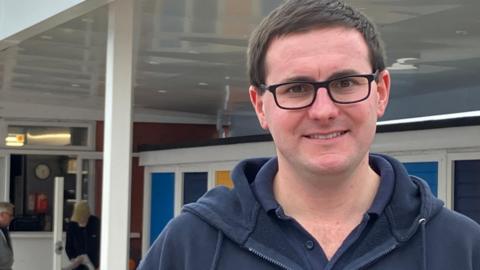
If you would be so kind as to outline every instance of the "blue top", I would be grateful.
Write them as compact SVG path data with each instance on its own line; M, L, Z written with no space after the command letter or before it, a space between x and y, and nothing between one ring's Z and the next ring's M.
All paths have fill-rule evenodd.
M333 256L329 262L322 248L319 244L295 219L284 214L284 211L274 197L273 190L273 180L278 170L278 160L274 158L270 160L261 168L256 176L255 180L251 185L253 192L263 209L276 220L284 235L280 236L289 240L293 248L309 262L311 269L332 269L340 256L347 251L349 247L358 241L361 241L364 236L363 232L370 229L375 222L377 217L381 215L392 195L395 181L392 166L386 160L374 156L370 160L370 165L381 178L379 188L372 204L360 223L348 236Z

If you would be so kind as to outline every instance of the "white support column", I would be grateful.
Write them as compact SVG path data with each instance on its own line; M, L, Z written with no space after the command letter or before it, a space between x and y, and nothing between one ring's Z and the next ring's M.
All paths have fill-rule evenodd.
M107 48L106 71L105 118L103 171L102 207L101 234L101 248L100 269L128 269L130 214L131 153L132 115L132 88L133 44L134 0L116 0L109 5L109 19Z
M81 158L77 157L75 161L76 163L76 173L75 171L76 177L76 182L75 197L77 202L79 202L82 200L83 188L83 173L82 175L83 167L83 159Z
M62 257L64 246L62 237L63 233L63 220L64 198L64 177L54 177L54 202L53 239L53 270L60 270L62 266Z

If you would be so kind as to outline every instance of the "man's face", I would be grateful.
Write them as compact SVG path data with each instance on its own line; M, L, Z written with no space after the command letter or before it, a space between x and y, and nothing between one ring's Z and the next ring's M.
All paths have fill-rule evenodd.
M259 96L254 87L250 87L250 96L262 127L269 130L274 139L280 168L318 175L338 175L354 171L362 161L366 164L369 148L374 138L377 118L383 115L388 101L390 78L387 70L379 74L378 82L372 82L370 95L367 100L351 104L337 104L330 99L325 88L319 89L314 104L310 107L297 110L283 110L276 105L272 93L268 91ZM317 29L302 33L292 34L274 39L271 43L267 52L265 61L266 69L266 86L295 80L322 81L334 78L340 74L372 74L367 44L361 34L355 30L342 27L333 28Z
M8 210L4 210L6 211L0 213L0 227L7 227L13 219L13 212Z

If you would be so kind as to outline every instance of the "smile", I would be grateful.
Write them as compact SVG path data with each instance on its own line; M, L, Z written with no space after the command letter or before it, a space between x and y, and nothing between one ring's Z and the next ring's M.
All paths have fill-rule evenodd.
M336 138L341 136L347 133L347 131L338 131L340 132L335 132L327 134L314 134L308 135L305 137L311 138L309 139L314 139L327 140Z

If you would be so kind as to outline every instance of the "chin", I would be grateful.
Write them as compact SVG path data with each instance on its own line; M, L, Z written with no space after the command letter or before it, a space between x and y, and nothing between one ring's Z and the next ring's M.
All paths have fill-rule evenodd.
M309 170L319 174L340 174L346 171L351 166L348 161L344 158L323 158L321 159L310 163L306 166L310 169Z

